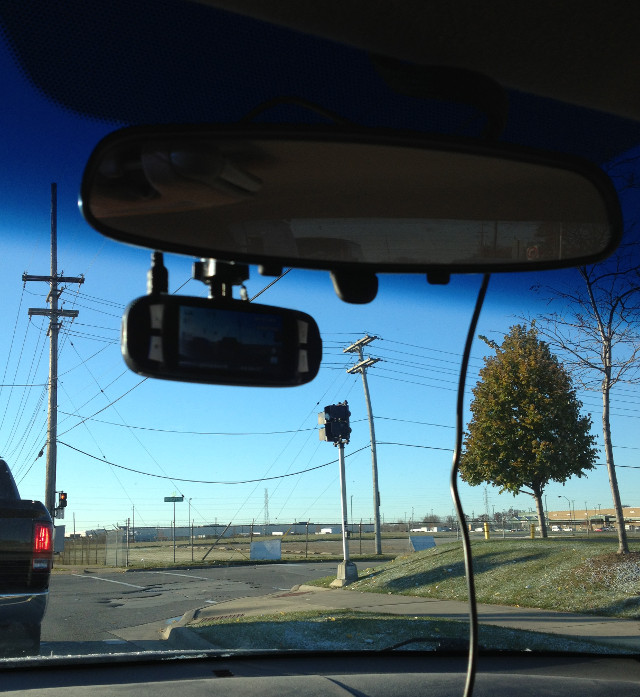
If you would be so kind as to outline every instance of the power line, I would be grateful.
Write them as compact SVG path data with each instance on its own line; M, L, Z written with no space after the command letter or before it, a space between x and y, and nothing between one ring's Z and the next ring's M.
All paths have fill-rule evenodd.
M9 458L14 459L14 452L15 454L15 461L19 463L23 451L28 441L39 414L43 402L47 393L46 385L39 395L38 401L33 411L31 418L20 439L19 438L20 448L16 453L16 447L8 455ZM16 474L19 474L24 465L17 469Z
M115 412L121 420L124 426L127 427L133 437L153 461L163 474L166 474L159 463L144 444L140 440L130 427L127 425L125 420L114 405L114 410ZM98 388L107 400L109 399L97 379L89 368L85 363L85 368L96 384ZM82 358L73 343L70 344L80 359ZM84 426L88 429L85 422Z
M10 446L26 408L27 403L32 393L25 391L23 391L21 400L17 410L13 425L10 432L6 445L7 449ZM27 379L29 379L35 372L33 365L36 357L37 345L33 355ZM37 362L37 366L39 366L45 349L45 343L43 342Z
M325 397L338 378L334 378L321 396L312 408L303 418L300 426L298 430L302 430L302 424L304 424ZM292 442L295 436L295 433L283 447L267 469L264 476L269 473ZM248 495L243 503L236 511L233 517L237 518L260 484L258 483ZM288 467L291 468L295 462L295 458Z
M414 377L441 382L449 384L456 384L456 381L452 380L448 380L444 378L439 378L431 376L425 376L413 373L381 367L378 372L385 372L403 375L410 377Z
M9 351L7 357L3 374L2 381L4 383L9 365L14 342L21 310L24 294L25 289L25 285L23 283L23 288L20 299L18 310L15 321L11 339L9 347ZM0 385L0 397L2 389L5 385Z
M72 367L61 373L59 373L59 377L61 377L80 367L84 365L90 360L104 351L108 348L108 346L104 346L77 365Z
M393 417L388 417L376 415L376 419L395 421L399 422L430 426L444 428L455 429L455 426L435 423L404 419Z
M456 388L451 388L445 387L438 385L431 385L423 382L419 382L410 380L406 380L392 377L385 375L376 374L375 377L378 379L383 379L390 380L407 384L412 384L417 385L423 387L428 387L441 390L457 392Z
M31 322L29 322L26 329L17 363L16 368L14 372L14 382L16 381L18 370L22 357L26 340ZM5 408L3 414L2 420L0 422L0 431L4 423L9 405L11 402L11 397L13 390L11 389L9 397L6 401Z
M261 432L218 432L198 431L171 429L165 429L153 427L139 426L108 421L101 419L95 419L92 417L86 417L87 420L91 420L109 425L153 432L169 433L185 435L220 436L258 436L286 434L317 430L314 428L301 428L277 431ZM69 416L81 416L76 413L71 413L59 410L59 412Z
M79 422L73 426L59 435L64 435L74 429L81 425L86 421L94 417L98 414L104 411L117 402L126 396L149 378L145 377L124 393L112 401L104 407L95 412L90 416L83 419ZM93 399L100 395L95 395Z
M431 446L412 444L393 442L389 442L377 441L377 445L392 445L397 446L418 448L450 452L453 452L453 448L447 448Z
M252 297L250 299L251 303L254 300L280 280L292 270L291 268L284 271L281 275L276 278L265 287L257 293Z
M58 443L67 447L86 456L114 467L138 474L155 478L190 483L225 485L233 485L254 483L258 483L295 476L320 469L336 463L339 460L333 460L323 464L295 472L254 479L237 481L222 481L200 480L181 478L146 472L120 465L102 458L93 455L62 441L58 441ZM363 446L363 447L351 452L348 456L354 455L369 446Z

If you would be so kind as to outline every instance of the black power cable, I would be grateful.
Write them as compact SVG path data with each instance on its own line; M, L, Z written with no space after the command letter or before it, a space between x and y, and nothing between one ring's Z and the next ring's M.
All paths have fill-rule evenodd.
M456 411L456 442L453 459L450 484L451 494L458 518L462 536L463 549L469 604L470 630L468 664L464 697L470 697L473 691L477 664L478 634L478 620L472 559L471 544L458 489L458 477L462 446L465 380L470 356L471 347L490 278L490 274L485 274L478 294L468 331L460 369Z

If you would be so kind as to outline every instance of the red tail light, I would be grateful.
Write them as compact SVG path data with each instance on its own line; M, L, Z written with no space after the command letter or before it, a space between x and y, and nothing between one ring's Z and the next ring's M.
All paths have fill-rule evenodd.
M52 551L53 541L52 528L51 524L36 522L34 528L34 553L39 554L47 554Z

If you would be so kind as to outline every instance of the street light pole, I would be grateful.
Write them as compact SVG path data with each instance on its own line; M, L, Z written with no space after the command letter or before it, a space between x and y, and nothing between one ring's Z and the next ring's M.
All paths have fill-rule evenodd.
M571 502L569 498L563 495L558 495L558 498L565 498L567 501L569 509L569 520L570 526L572 523L571 506Z
M173 495L174 496L164 497L164 502L173 502L173 536L172 534L173 542L173 560L175 564L176 558L176 536L175 523L176 517L175 502L184 502L184 495L177 496Z
M585 500L585 512L586 526L586 530L588 536L590 531L589 517L587 505L587 503Z

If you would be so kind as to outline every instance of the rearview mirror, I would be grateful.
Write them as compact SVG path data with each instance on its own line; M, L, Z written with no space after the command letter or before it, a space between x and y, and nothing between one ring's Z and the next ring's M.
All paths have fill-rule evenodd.
M317 323L308 315L298 311L272 307L231 299L213 299L155 294L138 298L127 307L122 322L121 349L125 362L133 371L149 377L212 384L282 387L299 385L311 381L318 372L322 355L322 346Z
M336 270L358 267L375 272L467 272L529 270L570 266L601 260L614 250L621 237L621 215L613 185L600 169L583 160L512 146L456 139L430 139L415 135L401 136L379 131L348 131L242 125L237 127L160 127L124 129L106 138L95 150L85 170L81 193L82 212L90 224L107 236L146 247L211 258L252 263Z

